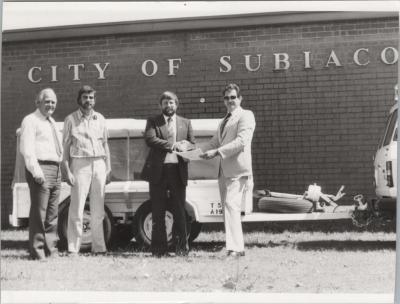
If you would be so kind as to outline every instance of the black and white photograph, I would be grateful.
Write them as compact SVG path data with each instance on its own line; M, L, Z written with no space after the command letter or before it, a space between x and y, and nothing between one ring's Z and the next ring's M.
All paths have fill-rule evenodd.
M398 100L399 22L399 1L76 1L65 2L8 1L2 2L1 161L1 303L24 303L400 303L399 260L396 264Z

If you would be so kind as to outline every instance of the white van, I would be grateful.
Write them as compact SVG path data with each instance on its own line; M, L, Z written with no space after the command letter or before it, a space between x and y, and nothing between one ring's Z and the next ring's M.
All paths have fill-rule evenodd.
M396 104L390 110L385 130L381 139L376 153L374 157L374 167L375 187L375 191L378 198L374 203L376 209L395 213L396 208L397 188L397 147L398 129L397 125L398 119L398 87L396 84L395 91L395 100Z

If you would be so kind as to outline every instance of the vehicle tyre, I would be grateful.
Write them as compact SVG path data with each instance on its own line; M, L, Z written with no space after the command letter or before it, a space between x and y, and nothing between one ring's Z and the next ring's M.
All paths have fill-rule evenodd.
M147 201L142 204L139 208L136 213L134 222L135 238L137 243L142 247L146 249L150 248L151 243L152 223L152 210L151 201ZM168 247L172 246L173 240L172 234L173 218L172 211L168 208L167 208L165 217L165 221L167 234L167 239Z
M67 198L59 207L58 222L58 226L59 244L58 246L59 250L68 250L67 232L68 222L68 217L70 202L70 198ZM91 220L90 215L90 209L89 204L90 203L86 202L84 210L83 219L83 230L81 246L80 251L90 251L92 241L90 225ZM109 209L105 205L105 216L103 222L104 239L107 247L109 246L113 237L113 220L112 215Z
M266 197L261 197L258 202L258 207L259 211L263 212L272 213L308 213L312 212L313 208L313 203L307 200L303 199L286 198Z
M141 205L137 211L135 216L134 225L135 237L136 241L141 247L146 249L150 248L151 243L152 223L152 214L151 201L147 201ZM173 245L173 234L172 230L173 224L173 214L170 208L171 207L167 207L165 218L167 237L167 244L169 248ZM188 221L187 226L187 231L189 235L189 241L190 243L191 227L192 227ZM195 231L193 239L197 237L200 232L201 226L195 228L199 231Z
M195 221L191 223L191 227L190 229L189 240L188 238L189 243L191 243L197 238L201 231L202 225L202 224L196 221Z

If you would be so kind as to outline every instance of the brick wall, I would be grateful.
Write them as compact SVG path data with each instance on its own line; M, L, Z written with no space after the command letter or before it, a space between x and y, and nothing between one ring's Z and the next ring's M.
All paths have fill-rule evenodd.
M218 118L223 116L225 111L221 97L221 91L227 82L236 82L242 89L244 107L254 111L257 125L253 143L253 162L256 188L273 190L279 192L302 193L310 183L317 182L326 193L334 193L344 184L349 198L359 192L371 197L374 192L372 158L384 126L387 113L393 103L393 87L397 80L397 63L390 65L382 62L380 55L384 47L398 47L398 18L383 18L382 19L277 25L263 25L235 28L113 35L55 40L15 42L3 43L2 100L1 134L2 138L2 173L1 177L2 227L7 226L12 200L10 187L13 173L15 152L15 132L24 116L34 110L34 96L42 87L54 87L60 100L54 118L59 121L76 108L76 93L81 84L92 84L97 90L97 109L108 118L144 118L158 112L157 101L159 94L166 89L175 91L180 99L179 113L189 118ZM359 48L368 48L370 64L364 66L355 65L352 54ZM274 70L274 53L285 53L289 55L290 67L286 70ZM142 62L150 58L158 63L158 72L152 77L145 77L141 70ZM41 66L41 82L35 85L27 80L28 69L33 66ZM181 58L182 62L175 76L168 76L168 61L172 58ZM246 69L244 55L251 55L251 67L257 66L257 54L261 54L261 68L253 73ZM96 79L98 74L92 63L111 63L105 72L106 80ZM80 81L73 81L73 73L68 64L85 63L85 71L80 71ZM231 72L220 72L220 56L230 55ZM333 64L326 67L331 50L334 50L342 66L338 67ZM51 82L50 65L58 65L57 82ZM311 52L311 68L305 69L304 51ZM363 63L367 60L364 52L359 58ZM200 98L205 98L205 103L199 103Z

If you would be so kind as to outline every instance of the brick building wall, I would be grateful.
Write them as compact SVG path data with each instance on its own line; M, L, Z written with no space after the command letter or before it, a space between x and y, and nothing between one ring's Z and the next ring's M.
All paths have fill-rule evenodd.
M374 195L372 159L389 110L393 102L394 85L397 80L397 65L382 62L381 53L385 47L398 48L398 18L387 17L376 19L346 20L277 24L260 24L248 26L138 33L108 34L98 36L3 42L2 101L1 134L2 138L1 209L2 228L7 225L12 199L10 186L12 181L15 153L15 132L24 116L35 109L33 96L43 87L55 88L59 102L54 118L59 121L76 108L76 94L81 84L92 84L97 90L97 109L108 118L145 118L158 112L157 100L160 93L168 89L176 92L180 100L179 113L189 118L221 118L225 111L220 93L227 82L235 82L242 88L243 106L254 111L257 125L253 141L253 162L256 188L291 193L302 193L308 185L315 182L322 186L325 193L336 193L341 184L345 185L348 199L359 192L369 197ZM285 53L289 56L290 68L276 70L274 61L276 53ZM153 59L158 65L157 73L150 77L143 75L142 62ZM168 59L181 58L181 63L174 75L169 76ZM74 80L74 71L67 65L83 63L86 67L79 72L79 80ZM105 72L105 79L97 79L99 75L94 63L109 64ZM360 62L369 64L361 66L355 63L353 57L355 51L361 48L368 49L368 53L360 52ZM27 77L29 69L34 66L42 68L33 73L34 80L41 78L39 83L31 83ZM246 68L245 55L250 55L250 66L255 69L260 54L260 69L251 72ZM225 72L226 66L220 63L221 56L230 56L231 71ZM52 82L51 65L57 66L57 82ZM389 50L386 57L388 62L394 61L395 52ZM306 68L304 52L310 52L310 67ZM329 59L332 49L342 66L333 63L333 58ZM146 72L152 71L150 63Z

